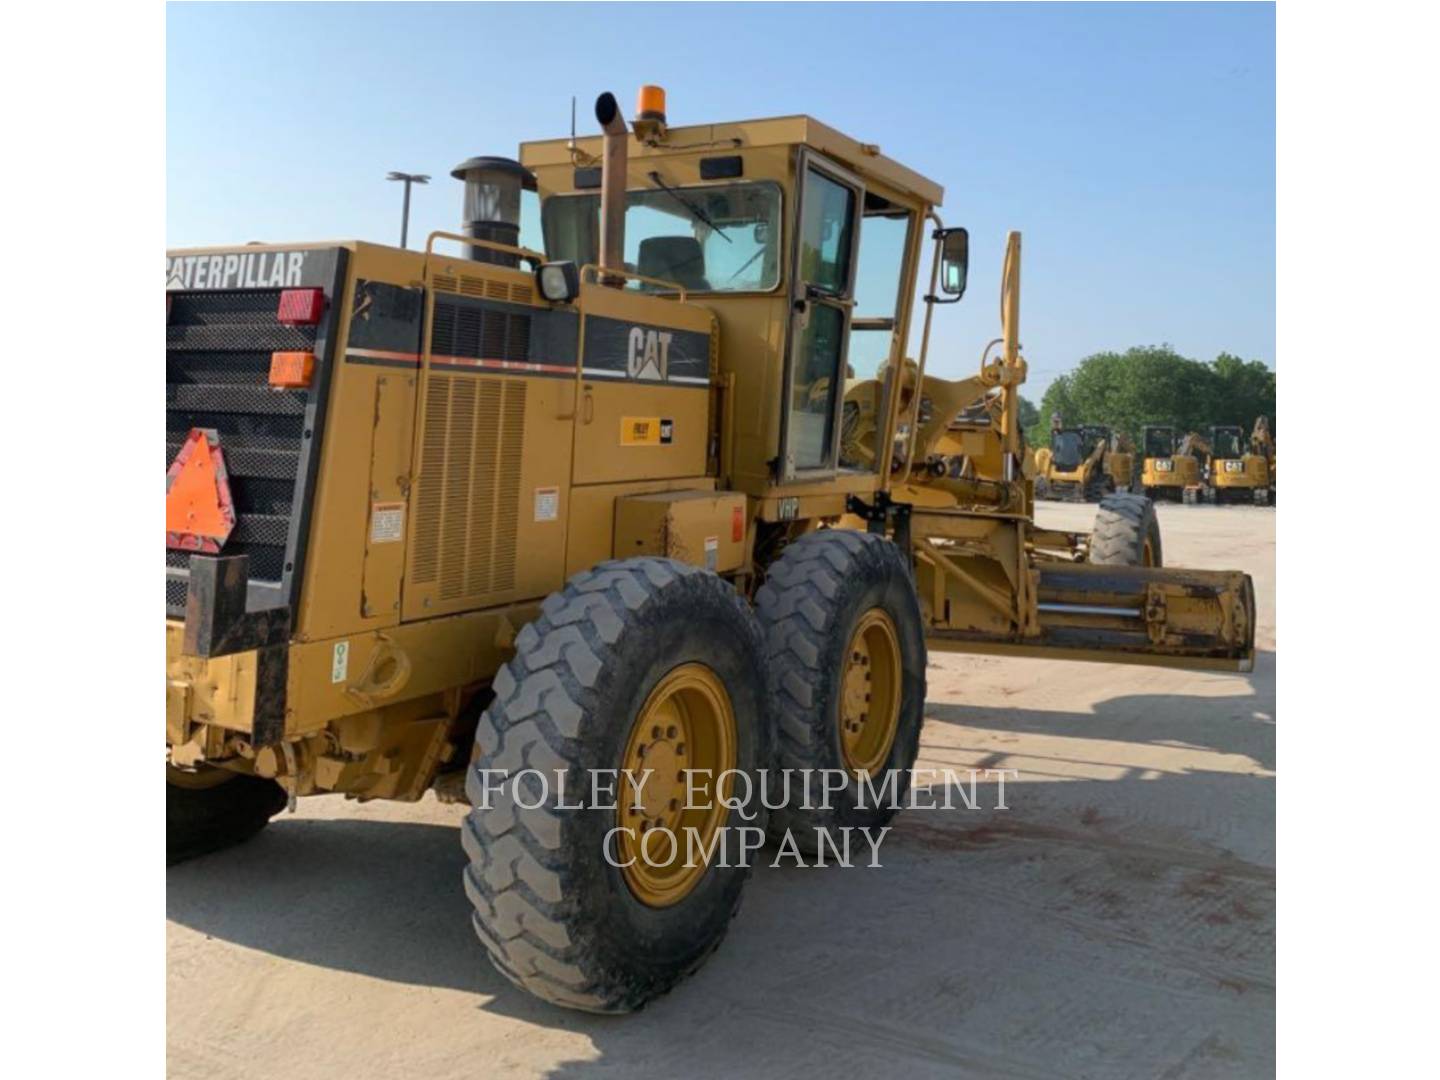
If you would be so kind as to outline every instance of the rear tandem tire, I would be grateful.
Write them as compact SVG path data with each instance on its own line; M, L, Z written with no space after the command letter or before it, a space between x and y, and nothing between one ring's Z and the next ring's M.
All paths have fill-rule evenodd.
M734 808L708 820L731 829L765 827L755 772L770 754L761 632L752 613L728 583L701 569L660 557L608 561L572 577L515 639L516 654L494 678L495 699L478 721L476 764L467 771L467 794L473 806L461 829L473 927L496 969L517 986L549 1002L590 1012L621 1013L636 1010L700 967L720 943L736 910L750 869L730 834L720 836L726 848L673 893L641 900L640 869L622 870L616 834L629 780L614 774L636 751L648 761L667 761L666 782L680 764L701 757L705 748L682 743L704 703L683 699L655 729L655 742L643 731L678 675L696 671L724 698L734 722L724 756L751 778L748 794L737 782ZM655 777L644 772L634 781L648 791ZM507 770L507 779L490 773L488 786L480 770ZM764 834L750 836L752 853ZM664 841L656 857L669 855Z
M765 630L771 706L777 725L775 766L790 781L788 804L770 814L770 838L778 841L788 832L799 850L811 855L818 847L817 829L879 828L891 820L909 788L921 729L926 686L926 648L918 600L906 555L892 541L875 534L836 529L811 533L789 546L768 571L766 583L756 594L756 612ZM807 781L803 770L847 771L852 777L845 790L824 792L823 781ZM899 672L893 710L870 700L872 689L881 702L887 699L884 664ZM893 662L878 659L887 639ZM851 661L863 654L862 671L853 671ZM869 791L858 780L857 767L869 780ZM870 739L870 724L885 734ZM806 782L819 785L806 799ZM889 628L867 637L877 623ZM893 773L894 794L885 786Z
M1153 502L1146 497L1128 493L1119 493L1105 497L1098 508L1089 549L1089 563L1100 565L1163 567L1163 555L1160 530Z
M244 842L258 833L287 803L287 793L274 781L239 774L217 775L221 770L209 769L196 774L180 774L167 765L166 795L167 799L167 866Z

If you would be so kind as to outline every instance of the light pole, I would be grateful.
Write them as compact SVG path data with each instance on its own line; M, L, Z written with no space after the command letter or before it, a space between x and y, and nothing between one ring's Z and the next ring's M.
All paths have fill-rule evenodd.
M402 217L401 246L404 249L407 245L411 184L427 184L430 177L424 174L411 174L395 171L391 171L386 178L391 181L401 181L405 184Z

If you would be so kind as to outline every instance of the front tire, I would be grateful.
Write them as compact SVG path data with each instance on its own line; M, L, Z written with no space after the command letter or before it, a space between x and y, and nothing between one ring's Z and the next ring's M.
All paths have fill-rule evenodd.
M472 806L461 834L469 862L464 875L475 930L495 967L517 986L553 1003L594 1012L633 1012L699 967L724 937L751 869L737 851L742 826L752 828L752 852L764 835L756 773L769 752L761 633L753 616L730 585L711 573L669 559L640 558L607 562L572 578L516 638L516 655L494 679L495 699L477 724L478 759L466 778ZM641 869L619 866L637 856L637 839L662 822L684 841L686 823L696 826L700 852L721 827L722 856ZM684 798L669 785L686 771L709 767L745 773L732 779L733 810L708 797ZM639 797L620 769L643 761ZM663 864L671 849L663 839L651 852ZM499 784L479 770L505 770L510 775ZM602 785L594 803L592 781Z
M1164 566L1160 529L1153 502L1144 496L1126 493L1106 496L1098 508L1090 543L1088 560L1091 564L1130 566Z
M788 831L800 851L813 854L818 844L817 830L885 826L908 791L922 724L926 684L926 650L918 601L906 556L895 544L880 535L837 529L811 533L790 546L769 569L766 583L756 594L756 610L766 634L771 706L777 721L777 781L790 780L787 805L771 813L771 839L781 840ZM805 769L820 777L849 773L850 780L842 792L812 788L807 799ZM885 786L893 775L894 790Z
M167 866L244 842L260 831L287 803L287 793L274 781L233 773L211 767L192 772L177 770L166 764Z

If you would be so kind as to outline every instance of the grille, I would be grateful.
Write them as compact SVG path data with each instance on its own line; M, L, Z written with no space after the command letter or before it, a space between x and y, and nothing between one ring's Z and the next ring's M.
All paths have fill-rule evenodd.
M437 355L491 360L522 361L528 360L531 319L529 314L486 307L440 298L435 302L432 352Z
M436 274L431 281L438 291L457 293L468 296L528 305L534 303L534 289L530 284L523 282L508 282L493 278L485 278L468 275L456 275Z
M286 570L286 552L305 431L308 390L275 390L267 385L271 351L314 351L317 327L279 325L275 319L280 289L172 293L167 330L166 447L168 468L192 427L217 431L228 470L238 520L223 553L249 555L250 580L279 586ZM186 580L175 573L188 570L189 553L167 550L166 603L172 615L184 612Z
M421 473L416 496L411 583L446 604L481 599L514 588L516 578L516 541L519 517L520 479L527 384L521 379L431 374L425 405Z

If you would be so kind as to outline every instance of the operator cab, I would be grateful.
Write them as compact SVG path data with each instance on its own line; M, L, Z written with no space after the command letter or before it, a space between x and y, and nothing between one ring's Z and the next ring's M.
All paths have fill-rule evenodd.
M1084 456L1081 432L1077 429L1060 429L1052 432L1051 439L1052 460L1060 470L1068 472L1078 468Z
M1245 442L1243 429L1238 426L1226 425L1228 426L1213 426L1210 430L1211 456L1216 459L1239 459L1245 455Z
M1175 453L1175 431L1173 427L1157 425L1147 425L1142 430L1142 450L1145 458L1169 458Z
M670 297L703 306L715 315L720 330L712 376L735 379L725 407L736 409L735 457L726 470L731 484L760 497L777 487L839 482L842 491L872 491L890 454L858 454L848 434L841 439L846 390L865 380L878 380L869 416L889 415L882 387L890 370L902 370L927 219L943 199L943 188L879 153L879 148L850 138L805 115L685 127L666 127L661 111L659 125L640 119L620 158L624 171L623 262L610 262L619 291ZM521 144L521 162L536 179L546 260L574 263L581 279L603 277L602 224L603 139L573 138ZM962 229L948 232L940 291L951 301L963 294L967 259Z
M1074 471L1093 453L1098 443L1104 442L1108 447L1111 436L1110 428L1102 425L1083 425L1076 427L1052 429L1051 438L1052 460L1058 469L1065 472Z

